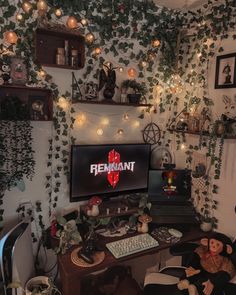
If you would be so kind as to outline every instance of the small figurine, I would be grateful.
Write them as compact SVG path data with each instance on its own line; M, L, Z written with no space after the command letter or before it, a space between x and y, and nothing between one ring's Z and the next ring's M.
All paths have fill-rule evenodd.
M201 241L201 245L195 249L192 260L189 267L185 270L186 275L186 279L181 280L178 284L178 289L181 290L188 289L189 295L195 295L199 294L212 295L222 294L225 285L235 274L235 268L232 262L229 257L230 254L232 254L232 243L230 239L225 235L221 233L214 233L210 239L204 237Z
M149 215L145 214L144 214L140 216L139 215L138 221L142 224L138 225L138 232L147 233L148 231L148 222L149 224L152 220L152 219Z
M11 84L12 82L12 80L10 74L10 65L9 65L5 62L4 61L0 61L0 85L7 84Z
M109 99L111 100L115 93L115 88L117 88L116 83L116 74L115 69L117 68L113 68L111 63L107 63L109 64L104 64L104 70L103 68L100 72L99 79L99 84L98 91L100 91L104 86L103 95L105 99Z
M89 200L87 214L89 216L98 216L99 214L99 206L102 202L101 198L97 197L99 196L95 196L93 197Z

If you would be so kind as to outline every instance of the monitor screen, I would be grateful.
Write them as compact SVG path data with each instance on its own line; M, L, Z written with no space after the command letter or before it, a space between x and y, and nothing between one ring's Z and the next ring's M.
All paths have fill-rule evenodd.
M106 145L76 145L72 146L71 155L71 180L70 201L76 201L83 200L95 195L106 196L118 196L119 194L132 192L147 191L148 185L149 158L150 156L150 145L146 144L108 144Z
M149 181L148 194L152 201L161 203L170 202L180 202L189 201L191 197L191 170L183 169L176 169L170 170L159 169L155 170L149 170Z

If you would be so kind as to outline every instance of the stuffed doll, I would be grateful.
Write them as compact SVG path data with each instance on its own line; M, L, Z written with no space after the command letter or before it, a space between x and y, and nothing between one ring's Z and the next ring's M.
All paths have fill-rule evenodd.
M223 234L219 233L214 233L210 239L204 237L201 241L201 245L195 249L190 265L185 271L185 278L181 280L178 284L178 289L181 290L188 289L189 295L221 295L225 285L235 274L235 268L230 258L231 253L232 255L232 243L230 239Z

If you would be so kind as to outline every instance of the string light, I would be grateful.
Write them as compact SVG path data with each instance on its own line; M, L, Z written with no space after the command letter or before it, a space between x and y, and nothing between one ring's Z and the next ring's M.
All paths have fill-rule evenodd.
M140 122L136 120L135 122L134 120L133 126L135 127L139 127L140 126Z
M199 59L202 55L202 53L199 53L197 55Z
M124 72L124 68L123 67L119 67L118 70L121 74L122 73Z
M79 114L78 117L77 117L75 122L77 126L81 126L84 125L85 121L86 123L86 116L83 114Z
M97 47L94 49L94 53L97 55L101 54L102 50L100 47Z
M58 106L65 110L68 109L69 105L68 101L63 97L60 97L58 101Z
M13 31L8 31L4 33L4 40L9 43L12 44L16 44L18 39L18 38L17 34Z
M187 144L183 143L180 145L180 149L182 150L185 150L186 149L186 145Z
M67 24L67 25L70 29L74 29L78 27L78 23L76 18L72 16L68 17L66 24Z
M23 19L23 18L22 14L18 13L16 15L16 20L18 21L22 21Z
M122 135L124 132L124 130L122 129L118 129L117 132L118 135Z
M105 126L109 125L109 119L107 118L103 118L101 122L101 124Z
M85 40L87 44L92 44L93 43L95 39L94 35L90 32L85 35Z
M147 67L147 62L146 61L142 61L141 64L141 65L143 68Z
M24 1L22 4L22 8L24 12L29 13L32 8L32 4L28 1Z
M102 128L98 128L96 132L98 134L96 135L102 136L103 134L103 129Z
M45 71L41 69L38 73L38 75L42 78L44 78L46 75L46 71Z
M42 12L46 12L48 8L48 7L47 3L43 0L39 0L37 3L37 9Z
M125 119L123 120L128 120L129 118L129 116L126 112L123 117Z
M84 26L86 26L88 24L88 20L84 18L83 17L80 21L80 23Z
M152 41L152 46L154 47L158 47L160 45L160 41L157 39L156 39Z
M137 72L134 68L130 68L128 71L128 74L129 78L135 78L137 74Z

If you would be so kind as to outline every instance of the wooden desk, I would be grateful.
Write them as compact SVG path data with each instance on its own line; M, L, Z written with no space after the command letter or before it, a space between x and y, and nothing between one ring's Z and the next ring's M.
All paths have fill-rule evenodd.
M150 255L162 250L169 248L172 244L160 242L158 247L153 248L118 259L114 258L112 254L106 249L105 244L114 240L118 240L118 238L103 238L98 242L102 243L100 245L104 250L105 254L105 258L103 262L96 266L88 268L82 268L75 265L71 260L71 251L79 246L74 247L67 253L63 255L59 255L58 258L59 269L62 285L62 295L82 295L80 291L81 281L83 277L96 271L101 270L107 267L122 263L135 258L147 255ZM184 242L196 241L207 235L197 227L194 227L189 229L189 231L184 233L183 237L180 239L179 243ZM119 238L123 240L124 236ZM127 235L125 238L129 236Z

